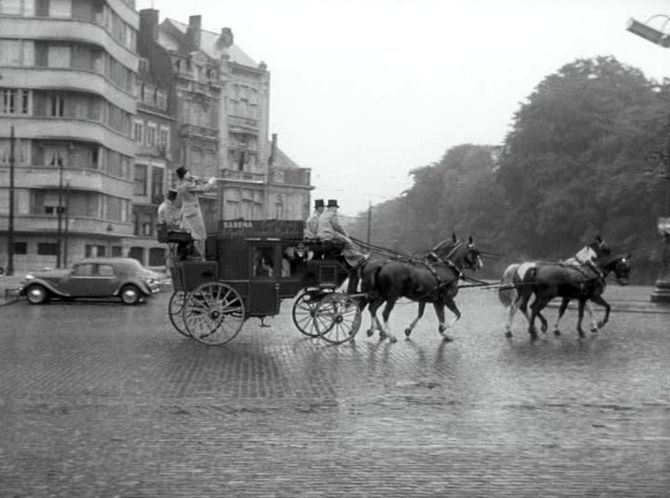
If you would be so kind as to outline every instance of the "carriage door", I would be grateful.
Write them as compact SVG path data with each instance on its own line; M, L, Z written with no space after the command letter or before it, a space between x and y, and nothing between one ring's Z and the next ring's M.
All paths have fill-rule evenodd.
M279 311L279 286L278 277L281 270L277 265L277 245L270 245L259 244L251 246L250 254L252 267L251 268L249 292L249 314L253 316L266 315L276 315Z

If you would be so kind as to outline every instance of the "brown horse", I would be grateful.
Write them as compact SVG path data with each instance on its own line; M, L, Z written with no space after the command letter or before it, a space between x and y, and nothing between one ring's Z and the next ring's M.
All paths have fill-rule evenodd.
M453 299L458 294L458 283L463 268L476 269L483 267L479 251L470 236L469 242L465 243L453 240L441 242L432 252L429 257L422 261L390 261L379 263L367 273L363 275L363 291L367 293L373 324L376 320L376 311L382 304L386 303L382 314L383 322L381 337L387 336L392 343L398 340L391 332L388 321L390 314L398 299L404 297L419 303L418 316L405 331L407 338L423 314L426 303L432 303L440 322L438 331L446 341L452 339L444 333L461 315ZM445 324L444 306L450 309L455 316L451 323Z

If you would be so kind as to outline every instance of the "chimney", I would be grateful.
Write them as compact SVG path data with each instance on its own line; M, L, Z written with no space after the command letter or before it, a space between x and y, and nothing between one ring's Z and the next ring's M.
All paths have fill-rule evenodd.
M191 50L195 50L200 49L201 45L201 37L202 15L194 15L189 17L189 25L187 31L187 41Z
M272 167L273 166L276 155L277 149L277 134L273 132L272 137L270 156L268 162L270 167Z
M144 9L140 11L140 17L139 38L147 42L156 42L158 38L159 10L154 9Z
M228 27L224 27L221 31L220 37L217 41L217 46L220 48L227 48L231 46L234 42L234 38L233 34L232 29Z

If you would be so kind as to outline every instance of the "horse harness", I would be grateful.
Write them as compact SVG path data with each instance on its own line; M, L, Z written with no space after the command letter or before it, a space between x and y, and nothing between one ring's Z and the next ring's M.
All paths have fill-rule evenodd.
M425 262L421 262L437 281L437 287L424 296L425 297L429 296L434 293L439 293L444 288L453 282L453 279L446 281L442 279L435 269L435 265ZM444 258L439 257L438 255L431 251L430 256L434 258L439 262L444 263L447 267L455 272L457 280L463 278L463 273L448 257Z

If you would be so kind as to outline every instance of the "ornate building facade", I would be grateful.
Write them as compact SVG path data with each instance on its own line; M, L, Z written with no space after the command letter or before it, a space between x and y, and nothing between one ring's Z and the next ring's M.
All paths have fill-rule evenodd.
M171 56L177 99L178 143L175 150L178 165L186 165L196 176L209 177L214 176L226 179L218 192L200 197L203 212L209 231L216 230L220 220L243 219L249 220L270 219L305 219L309 213L310 170L298 166L277 148L276 136L272 143L268 140L269 128L270 74L264 62L257 63L235 44L232 29L225 27L219 33L203 30L201 16L190 16L188 25L169 19L164 20L159 26L159 43L168 50Z

